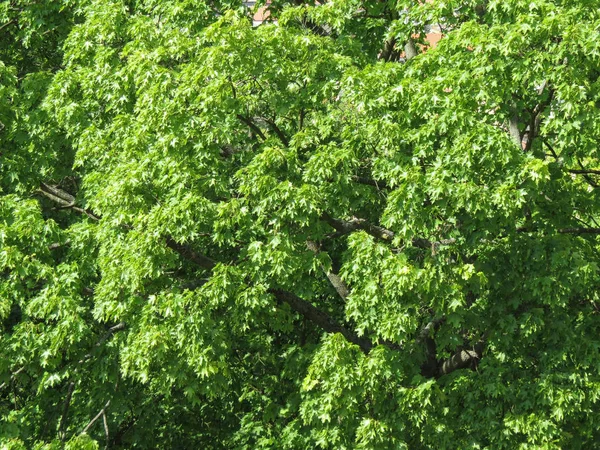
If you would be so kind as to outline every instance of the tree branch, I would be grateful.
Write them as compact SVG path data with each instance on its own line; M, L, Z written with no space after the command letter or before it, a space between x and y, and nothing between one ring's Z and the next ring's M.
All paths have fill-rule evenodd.
M55 186L51 186L43 182L40 184L40 188L37 192L43 195L59 205L63 208L67 209L71 209L75 211L86 215L93 220L97 221L100 220L100 216L96 215L91 211L81 208L75 205L75 197L65 191L60 189Z
M40 185L42 190L55 196L62 200L65 204L69 205L73 205L75 202L75 197L68 193L56 187L43 182L41 182Z
M75 387L75 382L69 382L68 388L67 395L65 399L59 427L59 434L62 442L66 440L66 429L67 417L72 397L73 392Z
M575 174L591 174L600 175L600 170L596 169L580 169L582 170L576 169L567 169L567 172Z
M116 325L108 329L108 331L98 340L94 346L95 348L99 348L103 343L116 333L125 329L126 327L126 322L121 322ZM92 358L92 354L91 351L85 355L80 361L79 359L79 364L83 364L86 361Z
M167 237L166 240L167 246L186 259L201 267L205 269L212 270L216 266L217 262L210 258L196 252L187 245L178 243L170 237Z
M483 350L483 342L479 342L475 346L473 350L460 350L446 360L440 362L438 370L437 378L451 373L457 370L470 367L470 368L474 369L481 358Z
M120 448L124 435L136 424L139 419L139 416L132 415L127 421L120 424L119 427L113 437L111 442L111 446ZM165 394L161 394L142 405L146 410L151 410L151 406L161 401L165 398Z
M442 317L433 319L426 324L420 331L416 339L416 344L425 346L426 359L421 368L422 375L428 377L436 377L438 369L437 352L437 346L433 336L433 334L446 319Z
M92 418L90 422L84 427L80 434L84 434L88 432L88 431L92 426L100 417L104 415L106 410L109 406L110 404L110 400L108 400L104 407L99 411L97 415ZM108 443L108 438L107 441Z
M358 346L367 355L374 345L369 339L359 336L354 332L341 325L331 316L295 294L279 289L268 290L278 301L289 304L290 308L312 323L318 326L328 333L340 333L350 342ZM346 234L356 230L363 230L377 238L387 241L391 241L395 235L392 231L370 223L364 219L354 218L350 221L332 218L327 213L321 218L339 232ZM204 269L211 270L217 265L216 261L193 250L190 246L176 242L172 237L168 236L166 240L167 246L184 258ZM74 197L67 193L55 187L43 184L43 188L40 192L55 202L65 205L96 220L101 218L89 211L73 207ZM463 350L441 364L438 372L438 376L449 373L454 370L467 367L477 354ZM336 273L328 272L328 278L340 296L344 299L348 296L349 290L343 281ZM417 238L413 240L413 245L417 247L434 249L435 246L453 244L455 240L449 239L433 243L427 240ZM94 346L99 347L115 333L126 328L126 324L122 322L110 328L104 336ZM67 413L75 383L71 382L59 429L63 430L63 440ZM104 413L110 401L84 429L82 433L87 431ZM420 335L430 332L431 326L436 325L434 320L423 329ZM588 233L593 229L564 229L571 232ZM389 347L397 350L401 348L393 343L383 342ZM92 357L90 352L79 362L82 363ZM431 354L432 347L431 342L427 342L428 350ZM600 228L595 232L600 235Z
M511 109L512 111L511 116L509 119L509 133L514 143L521 149L522 147L522 140L519 128L519 120L516 108L516 105L513 105Z
M324 267L321 265L323 270L331 284L342 299L345 300L351 292L349 288L339 275L331 271L326 271ZM307 248L317 255L320 251L318 246L315 242L311 241L307 241Z
M12 383L16 377L18 375L25 370L25 366L23 366L11 374L9 382L3 382L0 386L0 390L5 388L9 383Z
M549 93L547 99L539 103L534 109L531 115L529 127L529 131L525 140L524 150L528 151L531 149L534 138L539 134L540 127L542 114L548 105L551 103L554 96L554 89L550 88ZM546 79L538 91L538 95L540 95L546 90L548 83Z
M558 229L557 232L563 234L576 234L574 235L591 234L596 235L600 234L600 228L581 228L576 227L572 228L566 228ZM538 228L518 227L515 232L521 233L525 233L534 232L538 231Z
M126 326L125 322L121 322L116 325L110 328L109 329L95 345L96 348L100 347L102 344L114 334L125 329L127 327Z
M600 228L564 228L562 229L558 229L559 233L566 234L574 234L578 235L585 234L600 234Z
M103 411L102 415L106 442L105 449L107 449L109 448L110 436L109 431L106 414L106 411ZM108 404L108 402L106 406L107 408Z
M362 184L373 186L378 188L379 189L387 189L388 185L384 181L380 181L364 177L354 175L353 177L352 175L352 181Z
M309 321L317 325L325 331L329 333L340 333L350 342L358 345L365 354L368 354L373 345L368 339L362 338L355 333L347 329L335 321L331 316L317 308L313 305L305 300L290 292L278 289L270 289L269 292L275 296L278 300L288 304L292 309Z
M240 114L237 114L237 118L249 127L256 135L260 136L263 141L267 139L266 138L262 131L262 130L247 117L244 116Z
M407 61L417 56L417 50L414 42L412 38L409 38L404 47L406 58Z
M364 219L354 218L348 221L331 217L328 213L323 213L321 218L337 231L342 234L348 234L354 231L361 230L366 232L372 236L383 241L390 242L395 236L394 232L377 225L373 225ZM426 249L431 249L434 255L440 246L445 246L453 244L457 241L454 238L437 241L432 241L422 238L413 238L411 242L414 247Z
M392 57L394 53L396 41L396 38L393 37L385 41L384 46L379 56L379 58L386 62L392 61Z
M348 221L331 217L328 213L324 213L321 218L340 233L347 234L357 230L362 230L375 237L382 240L390 241L394 238L395 234L391 231L379 226L371 224L364 219L354 218L352 220Z
M16 23L16 19L13 19L5 23L0 26L0 31L12 24Z
M266 118L262 117L262 118L272 129L277 135L280 140L284 145L286 147L290 146L289 145L289 141L287 137L286 136L276 124L273 120Z
M339 332L349 341L359 346L363 352L368 353L373 345L369 340L360 337L336 322L329 314L317 308L309 302L292 293L279 289L270 289L269 292L277 298L280 302L287 303L294 311L298 313L306 319L318 326L327 332ZM201 267L208 269L214 268L216 262L210 258L193 251L191 248L175 242L171 239L169 247L178 253L183 257Z

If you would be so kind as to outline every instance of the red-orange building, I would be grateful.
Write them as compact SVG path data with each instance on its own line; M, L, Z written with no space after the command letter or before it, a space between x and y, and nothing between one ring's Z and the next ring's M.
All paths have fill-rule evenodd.
M435 47L439 41L443 36L439 28L436 24L435 26L431 26L429 31L427 34L427 41L431 47ZM262 6L254 13L253 18L253 25L257 26L261 24L268 18L270 14L266 6ZM256 0L248 0L244 2L245 6L251 9L255 7ZM426 0L427 2L432 1L430 0Z

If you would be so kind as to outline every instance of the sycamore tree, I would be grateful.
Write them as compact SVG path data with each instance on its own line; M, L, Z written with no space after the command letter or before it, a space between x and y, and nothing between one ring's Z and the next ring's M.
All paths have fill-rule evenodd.
M0 5L0 443L2 449L118 448L287 449L590 449L600 443L600 196L600 5L597 0L490 0L270 2L270 21L253 28L252 11L237 1L81 0L4 0ZM436 48L428 48L425 34L434 25L444 35Z

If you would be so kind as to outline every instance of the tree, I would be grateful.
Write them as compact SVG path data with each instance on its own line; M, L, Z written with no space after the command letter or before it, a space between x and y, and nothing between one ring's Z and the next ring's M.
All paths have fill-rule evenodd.
M63 2L10 0L0 7L0 396L0 441L4 448L440 448L593 448L600 439L598 403L600 396L599 240L600 17L597 1L533 0L359 1L270 3L271 22L253 28L249 11L237 2L88 0ZM428 48L424 32L434 23L445 35L436 48Z

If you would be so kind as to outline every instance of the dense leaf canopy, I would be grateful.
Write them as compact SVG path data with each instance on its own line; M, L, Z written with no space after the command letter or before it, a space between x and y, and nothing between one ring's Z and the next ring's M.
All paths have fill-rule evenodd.
M53 448L522 449L594 448L600 440L600 196L600 3L596 0L400 0L272 1L269 21L253 27L251 10L234 1L146 0L4 0L0 8L0 448ZM433 25L444 35L436 48L428 48L426 34Z

